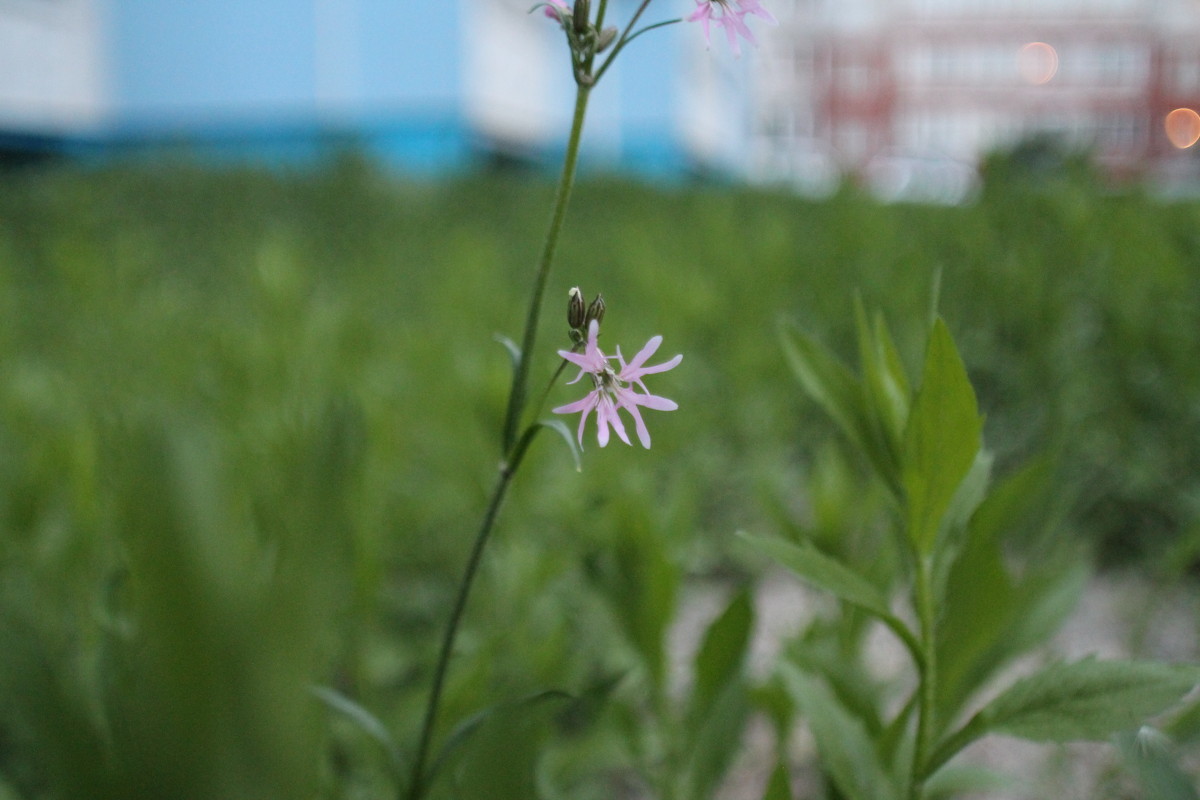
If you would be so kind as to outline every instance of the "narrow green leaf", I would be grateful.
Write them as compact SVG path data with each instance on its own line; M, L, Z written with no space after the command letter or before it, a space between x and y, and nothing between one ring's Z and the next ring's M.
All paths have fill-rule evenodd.
M984 792L1003 793L1012 789L1013 778L989 768L976 765L955 765L943 769L925 783L924 796L927 800L953 800L960 797Z
M711 797L735 759L743 751L743 733L751 711L747 687L743 681L731 681L726 683L712 703L705 717L689 728L685 735L686 764L682 778L680 797L695 798Z
M786 764L780 761L772 772L762 800L793 800L790 783L790 779Z
M739 531L736 535L757 550L770 557L809 583L877 617L891 628L908 648L915 658L920 659L920 647L915 637L905 624L891 612L887 598L869 581L846 565L811 546L801 546L779 539L752 535Z
M911 404L911 391L908 377L898 351L889 331L882 313L876 313L873 326L876 351L882 379L883 394L889 402L898 442L904 430Z
M890 607L882 592L863 577L841 562L808 545L801 546L781 539L753 535L739 530L737 536L758 551L770 557L806 581L832 594L877 616L890 615Z
M869 442L866 434L860 387L857 378L822 345L812 338L790 327L782 327L781 332L785 356L792 370L807 393L838 426L853 443L865 452L869 450Z
M554 715L573 699L571 695L558 691L545 691L515 702L498 704L488 708L467 719L451 734L430 771L430 776L435 775L446 761L454 760L453 778L456 790L461 797L537 797L536 780L536 764L541 752L541 745L553 728Z
M518 369L522 357L520 347L511 339L499 333L495 333L492 338L503 346L509 354L514 372Z
M928 310L928 323L931 328L939 317L939 313L942 279L942 268L939 264L934 270L932 276L930 290L930 300Z
M1166 730L1173 740L1190 745L1200 741L1200 698L1193 697L1173 718L1167 726Z
M1102 740L1117 732L1138 727L1146 718L1163 711L1178 701L1200 681L1200 668L1152 662L1124 661L1103 661L1090 658L1078 662L1055 664L1018 682L982 710L978 716L986 731L1039 741Z
M614 509L616 516L615 524L621 535L619 539L605 548L602 554L589 562L589 575L609 603L617 621L645 665L656 687L665 687L667 658L665 638L667 630L675 615L679 593L680 573L671 559L645 504L619 503Z
M1177 702L1200 681L1200 667L1140 661L1103 661L1089 658L1078 662L1054 664L1017 682L981 710L962 728L943 742L926 766L926 774L931 774L966 745L987 734L1001 734L1042 742L1065 742L1081 740L1103 740L1116 733L1135 729L1148 718L1164 711Z
M720 691L728 684L739 679L754 622L754 612L749 591L744 589L735 595L725 610L710 626L695 659L695 682L690 704L691 719L698 721L706 715Z
M908 420L904 449L903 480L907 503L908 536L918 554L927 555L932 551L943 518L961 482L971 468L981 445L982 421L978 413L976 398L962 361L944 322L939 319L934 324L927 349L922 382Z
M907 379L882 315L876 315L873 327L860 298L856 297L855 312L859 352L870 415L875 422L879 439L886 449L890 469L898 473L903 436L908 415L910 398Z
M976 453L973 463L959 484L946 509L940 529L943 533L953 531L960 533L964 531L972 515L979 507L986 497L991 479L991 474L994 456L989 450L981 447Z
M573 459L576 471L581 473L582 469L581 453L576 439L574 435L561 420L552 419L537 421L536 426L557 432L563 439L567 445Z
M830 417L854 446L866 457L880 478L897 497L902 492L896 454L890 446L878 420L873 416L864 387L857 377L824 347L811 338L793 329L784 327L781 332L786 359L807 393Z
M898 796L897 789L863 723L839 704L834 694L823 683L785 662L780 669L785 685L794 697L801 712L816 741L822 763L840 792L849 800L889 800Z
M397 747L385 725L371 712L355 701L332 688L323 686L310 686L310 692L330 709L344 716L356 725L361 731L378 744L387 755L391 766L399 775L402 765Z
M1052 489L1048 462L1037 461L999 483L973 513L956 555L947 572L941 612L938 624L938 703L943 719L952 719L971 694L1016 657L1045 641L1061 624L1075 606L1090 571L1072 548L1039 549L1036 553L1027 553L1025 568L1014 571L1005 544L1012 532L1046 523L1043 500ZM964 490L971 480L970 474L963 484Z

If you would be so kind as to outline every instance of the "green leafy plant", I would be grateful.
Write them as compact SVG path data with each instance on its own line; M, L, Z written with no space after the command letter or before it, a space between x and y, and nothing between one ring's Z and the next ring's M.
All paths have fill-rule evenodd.
M1200 679L1200 668L1151 662L1083 660L1050 663L1016 681L1002 669L1044 642L1072 607L1085 575L1080 559L1055 542L1017 533L1038 523L1038 499L1049 490L1049 467L1038 462L992 488L989 481L993 458L983 443L983 424L972 383L945 322L935 318L930 326L919 382L911 382L881 314L869 319L860 302L855 309L860 372L856 375L814 339L789 326L782 331L787 359L804 389L835 422L874 479L886 488L885 530L876 543L888 568L871 570L874 553L826 552L804 535L799 541L743 535L745 541L816 587L837 597L844 612L836 623L812 626L779 667L779 680L816 739L823 771L840 797L909 800L940 796L962 778L948 766L965 747L986 735L1008 735L1045 743L1103 739L1135 728L1180 700ZM902 646L909 680L899 690L872 674L864 647L869 620L884 625ZM1004 688L984 694L995 680L1008 681ZM1026 552L1009 550L1021 539Z
M586 557L588 578L606 605L630 657L611 712L618 722L619 748L651 795L666 800L714 796L741 749L742 734L752 712L751 689L745 671L756 614L749 586L723 593L723 606L698 637L697 646L680 665L672 651L671 632L683 612L681 572L659 534L628 511L615 545ZM681 686L672 666L680 667L690 678Z

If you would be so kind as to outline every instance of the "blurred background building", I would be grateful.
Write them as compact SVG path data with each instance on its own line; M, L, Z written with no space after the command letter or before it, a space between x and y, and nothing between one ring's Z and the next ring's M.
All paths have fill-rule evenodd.
M751 20L762 44L739 61L719 41L707 53L697 30L672 25L630 46L593 99L585 150L596 163L652 174L676 174L698 168L787 183L809 192L825 192L850 173L884 195L953 201L969 192L980 157L1038 134L1090 151L1117 177L1191 169L1190 148L1200 135L1200 1L1184 0L775 0L767 4L782 23L774 29ZM304 160L346 147L360 148L402 169L434 172L496 157L539 160L556 156L567 126L572 89L559 32L540 13L527 14L533 0L449 0L421 5L411 0L214 0L203 3L163 3L158 0L0 0L0 148L11 155L50 152L97 154L171 151L272 161ZM691 0L656 0L645 17L650 23L688 13ZM628 17L633 0L612 0L611 18Z
M753 119L753 171L765 175L790 174L803 185L825 161L836 170L860 175L882 194L902 192L915 179L933 195L965 192L972 168L984 154L1034 136L1054 138L1069 147L1086 149L1115 176L1130 176L1183 165L1180 156L1200 135L1200 3L1170 0L852 0L792 0L786 24L768 38Z
M238 0L168 3L157 0L0 0L0 145L11 154L46 152L90 153L184 151L197 155L293 162L354 146L404 170L436 171L471 163L481 157L541 158L561 147L569 121L573 84L566 68L561 31L540 13L528 13L535 0ZM672 30L658 37L654 47L630 48L594 98L588 129L590 158L641 170L679 170L682 153L675 130L678 35ZM629 1L614 0L617 13L628 12Z

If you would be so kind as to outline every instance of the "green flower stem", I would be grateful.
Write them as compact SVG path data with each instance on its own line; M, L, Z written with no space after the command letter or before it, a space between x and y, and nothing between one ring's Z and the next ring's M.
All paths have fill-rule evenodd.
M607 70L618 54L629 42L646 31L683 21L679 19L654 24L631 35L632 30L649 4L650 0L643 0L613 48L594 75L593 80L598 81ZM602 24L602 19L596 23L598 27ZM603 2L600 9L603 14Z
M560 377L567 366L570 362L562 358L556 370L539 397L538 402L534 405L535 413L535 417L540 416L541 410L545 403L553 387ZM580 349L582 345L574 345L570 352L577 353Z
M538 426L530 426L524 433L514 448L510 459L500 465L496 484L471 550L463 577L460 583L450 619L444 634L434 675L434 680L426 710L419 744L406 796L410 800L419 800L424 794L429 776L425 771L441 696L456 635L486 544L494 527L500 507L516 472L536 434L542 429Z
M408 800L420 800L425 793L427 776L425 770L448 666L457 632L483 551L494 525L498 512L516 468L502 464L496 485L471 550L463 577L460 583L451 616L444 633L422 727L417 753L413 763L407 794Z
M936 720L937 676L935 628L936 622L933 595L933 574L932 558L922 554L918 558L915 580L915 593L916 609L920 626L920 640L923 652L922 662L919 666L918 715L916 738L910 784L909 800L921 800L928 764L933 749Z
M427 790L430 777L426 769L447 672L458 630L485 547L494 527L500 507L524 455L540 427L531 425L517 438L517 432L526 403L530 357L534 349L542 302L555 250L572 189L590 87L579 85L565 159L550 225L536 275L519 357L514 375L503 432L504 459L500 466L496 484L471 550L442 640L407 792L402 795L410 800L420 800Z
M551 220L535 279L517 366L515 372L504 424L502 442L504 454L508 457L516 439L527 398L527 387L531 357L534 350L540 313L551 266L573 186L581 137L590 90L588 86L578 85L574 113L563 167Z

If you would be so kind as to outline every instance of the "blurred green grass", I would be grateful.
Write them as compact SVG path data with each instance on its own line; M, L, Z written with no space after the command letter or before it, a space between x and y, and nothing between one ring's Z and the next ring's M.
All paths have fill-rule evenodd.
M0 650L0 773L25 796L103 796L192 797L370 793L383 768L350 732L330 727L317 704L295 706L311 680L330 682L378 712L405 744L428 681L430 652L499 459L498 432L509 374L496 331L517 339L553 189L541 176L504 172L420 184L388 177L350 157L324 170L293 174L188 166L0 173ZM1067 532L1092 542L1110 564L1192 550L1200 532L1200 206L1102 190L1084 174L1034 182L996 172L977 204L959 208L883 206L850 189L820 203L777 192L711 185L652 187L594 176L578 185L551 284L534 377L548 378L565 337L566 289L605 293L607 341L633 353L652 334L664 335L663 356L684 352L683 365L650 384L681 410L647 418L655 443L649 452L585 441L583 474L547 436L517 479L473 604L448 698L451 719L488 701L554 686L577 686L626 664L612 620L589 601L587 570L628 536L661 539L675 567L689 574L728 573L733 529L819 523L835 476L847 519L863 494L850 479L825 471L818 505L808 503L808 478L827 456L831 427L801 395L782 360L775 326L786 317L850 355L854 293L889 317L910 368L917 363L935 284L988 418L984 433L1004 468L1043 451L1056 455Z

